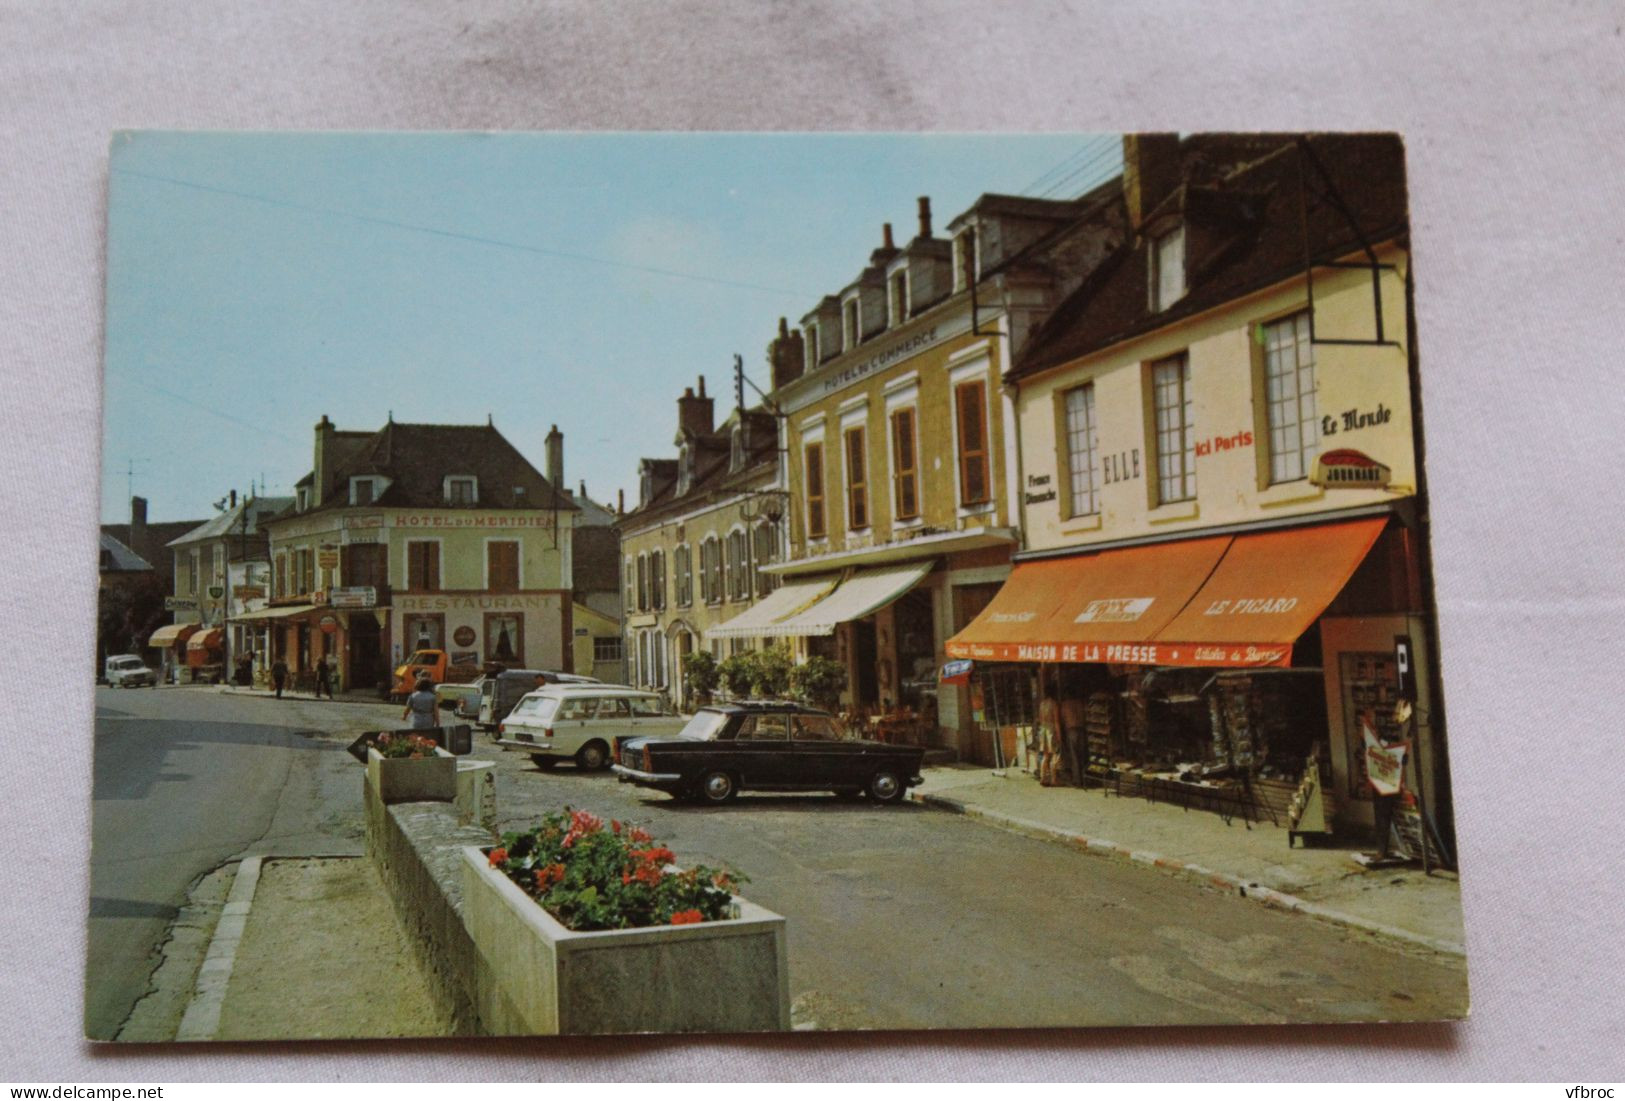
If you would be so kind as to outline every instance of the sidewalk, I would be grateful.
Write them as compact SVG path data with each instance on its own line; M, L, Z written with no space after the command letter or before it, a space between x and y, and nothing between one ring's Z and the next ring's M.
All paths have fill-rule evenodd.
M369 859L359 857L249 858L241 862L196 981L195 991L175 1037L178 1041L222 1041L428 1037L447 1034L433 1006L428 986L397 923L386 891Z
M1228 826L1219 814L1071 787L1042 787L1035 778L1011 768L1001 777L983 766L951 765L924 769L925 782L909 794L914 801L975 817L1015 831L1081 846L1090 854L1132 860L1242 894L1260 902L1305 913L1452 954L1465 954L1459 884L1451 872L1424 876L1418 866L1368 871L1351 861L1356 847L1289 848L1286 828L1265 822L1248 824L1236 817Z
M319 698L325 702L401 707L400 703L393 704L389 701L380 699L377 690L370 691L353 691L336 693L330 700L325 696ZM224 694L267 698L277 698L274 690L225 684L211 687ZM291 689L284 689L282 699L308 701L314 702L317 698L305 691L295 691Z

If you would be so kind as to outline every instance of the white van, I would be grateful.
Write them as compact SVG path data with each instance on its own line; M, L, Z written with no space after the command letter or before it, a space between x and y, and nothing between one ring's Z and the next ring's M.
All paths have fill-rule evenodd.
M548 768L563 759L573 759L580 770L589 771L604 769L611 761L618 738L672 734L682 729L688 718L672 710L657 693L631 688L597 684L556 684L534 690L523 697L498 727L497 742L505 747L526 750L540 767Z
M158 680L157 673L153 670L137 655L116 655L107 658L104 667L104 678L111 687L133 687L143 685L156 688Z

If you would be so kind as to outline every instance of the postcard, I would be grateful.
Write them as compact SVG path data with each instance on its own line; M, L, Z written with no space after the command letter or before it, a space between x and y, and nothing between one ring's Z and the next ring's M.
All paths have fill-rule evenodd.
M1467 976L1432 562L1404 141L1390 133L812 134L125 132L111 151L87 1037L125 1042L1422 1021L1466 1016Z

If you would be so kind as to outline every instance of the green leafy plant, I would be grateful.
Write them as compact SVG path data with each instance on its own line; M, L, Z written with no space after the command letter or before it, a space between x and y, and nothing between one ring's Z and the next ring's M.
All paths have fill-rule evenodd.
M717 667L722 684L730 697L746 697L750 694L757 676L756 669L756 653L749 651L727 657Z
M770 698L782 698L787 693L791 671L794 667L793 658L788 648L782 645L775 645L754 654L751 689L756 696Z
M718 687L720 680L717 661L709 651L696 651L683 656L682 663L685 688L691 694L708 702Z
M738 914L732 891L746 879L736 873L699 866L688 869L673 869L674 854L644 830L611 820L607 829L600 817L566 807L563 812L550 812L530 831L503 834L501 846L486 851L490 866L502 872L568 929L583 931L686 924L727 919Z
M814 655L802 664L793 667L789 672L789 690L795 698L810 705L827 709L834 709L846 683L847 673L844 665L827 657Z
M382 732L371 743L381 756L387 759L418 759L435 757L436 740L428 737L415 734L393 734L389 732Z

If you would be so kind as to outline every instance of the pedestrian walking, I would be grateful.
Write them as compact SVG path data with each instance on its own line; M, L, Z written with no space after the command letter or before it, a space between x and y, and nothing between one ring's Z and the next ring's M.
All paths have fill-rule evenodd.
M276 698L280 699L288 677L288 668L284 660L278 658L272 667L272 677L275 690Z
M432 681L425 676L416 682L415 691L407 697L405 709L402 714L403 719L410 718L412 730L431 729L438 726L437 715L437 702Z
M1038 772L1042 786L1054 786L1057 782L1057 774L1060 761L1060 720L1058 704L1053 694L1045 694L1038 711L1038 733L1040 756Z
M333 699L332 678L332 669L326 660L318 661L315 691L316 698L320 699L325 690L328 699Z

